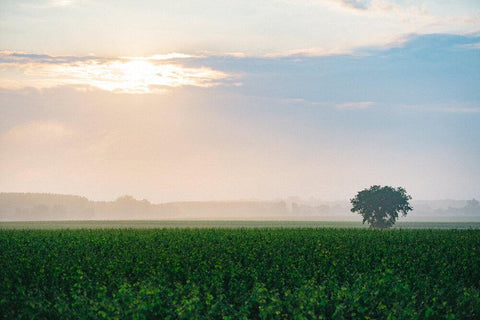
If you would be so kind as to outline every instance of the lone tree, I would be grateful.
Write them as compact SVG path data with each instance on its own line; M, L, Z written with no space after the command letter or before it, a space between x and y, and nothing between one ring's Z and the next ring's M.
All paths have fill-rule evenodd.
M375 185L361 191L350 201L353 207L352 206L351 212L357 212L363 216L363 223L368 222L371 228L387 228L392 227L398 217L399 213L402 213L402 216L406 216L408 212L412 210L409 202L412 198L407 194L405 189L401 187L395 188L388 186L383 186Z

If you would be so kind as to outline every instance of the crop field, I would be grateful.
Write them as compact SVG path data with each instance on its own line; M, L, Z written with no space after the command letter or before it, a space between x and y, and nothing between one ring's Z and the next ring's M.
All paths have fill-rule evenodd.
M369 226L358 221L304 221L272 220L164 220L76 220L69 221L0 221L0 229L42 229L46 230L55 229L81 229L134 228L138 229L167 228L367 228ZM480 229L480 222L397 222L393 227L397 229Z
M143 229L162 228L331 228L363 228L367 227L360 222L344 221L296 221L260 220L256 221L252 220L81 220L74 220L70 221L18 221L0 222L0 229L86 229L127 228ZM470 228L475 227L480 228L480 223L469 223L465 224L457 223L453 227L463 228L464 227Z
M480 230L373 230L357 228L192 228L131 229L30 230L0 230L0 316L6 319L38 318L172 319L468 319L480 319Z

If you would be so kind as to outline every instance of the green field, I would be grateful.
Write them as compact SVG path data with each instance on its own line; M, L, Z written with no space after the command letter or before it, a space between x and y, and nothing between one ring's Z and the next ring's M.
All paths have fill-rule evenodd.
M368 228L364 225L360 222L344 221L263 221L221 220L121 220L84 220L82 221L30 221L0 222L0 229L85 229L124 228L231 228ZM433 229L480 229L480 222L397 222L394 228Z
M141 319L369 319L479 319L480 312L480 230L375 230L352 228L215 228L183 229L165 228L159 229L5 230L0 231L0 314L6 319L34 318L43 319L76 318Z

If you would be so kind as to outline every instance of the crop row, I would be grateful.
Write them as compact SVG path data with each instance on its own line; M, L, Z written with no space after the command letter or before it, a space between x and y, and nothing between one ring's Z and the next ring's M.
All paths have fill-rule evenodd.
M196 318L253 319L258 318L299 319L322 318L330 319L371 318L410 319L415 318L480 319L480 232L476 230L386 230L336 229L113 229L107 230L0 230L0 314L5 318L106 318L159 319Z

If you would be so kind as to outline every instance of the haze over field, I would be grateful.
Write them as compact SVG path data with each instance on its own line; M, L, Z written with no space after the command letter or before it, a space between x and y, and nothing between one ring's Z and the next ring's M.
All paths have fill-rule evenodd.
M403 186L414 199L480 199L480 3L476 0L449 1L365 0L177 1L109 1L5 0L0 5L0 192L19 192L79 194L93 201L114 201L119 195L127 194L156 203L195 201L267 200L312 197L321 201L347 201L358 191L373 184Z
M0 193L0 222L17 221L55 221L102 220L150 220L154 226L153 220L170 220L183 221L216 220L243 221L247 220L266 221L340 221L361 222L360 215L350 212L351 204L347 201L323 201L316 199L302 199L295 197L270 201L248 200L224 201L192 201L157 203L152 203L146 199L139 200L127 195L119 197L114 201L92 201L84 197L69 195L25 193ZM462 227L478 227L480 220L480 202L473 199L468 201L456 200L441 200L433 201L417 200L412 202L413 210L407 217L401 217L400 222L456 222L471 223Z

